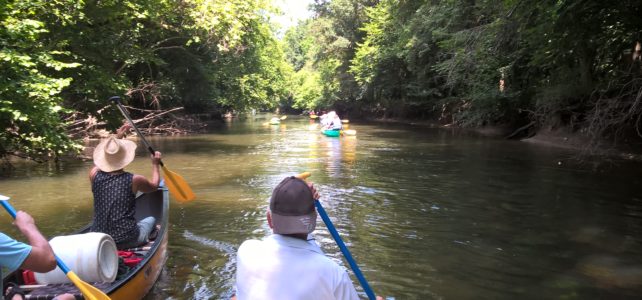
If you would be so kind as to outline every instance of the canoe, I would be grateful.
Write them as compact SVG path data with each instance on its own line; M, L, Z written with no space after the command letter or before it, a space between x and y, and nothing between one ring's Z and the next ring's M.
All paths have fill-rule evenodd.
M135 252L142 254L143 259L129 270L124 276L119 274L119 279L111 283L89 283L101 290L113 300L131 300L142 299L151 289L159 277L167 259L169 203L169 194L167 188L163 186L154 192L138 195L136 202L136 219L140 220L148 216L155 216L156 224L161 226L155 239L147 245L137 248ZM75 295L78 300L81 294L72 282L62 284L40 285L34 285L26 289L28 299L53 299L58 293L70 293ZM5 288L10 281L22 287L25 283L22 273L24 271L19 269L7 275L3 280ZM89 232L90 224L73 234Z
M322 130L322 133L327 136L330 137L339 137L341 133L341 131L337 130Z

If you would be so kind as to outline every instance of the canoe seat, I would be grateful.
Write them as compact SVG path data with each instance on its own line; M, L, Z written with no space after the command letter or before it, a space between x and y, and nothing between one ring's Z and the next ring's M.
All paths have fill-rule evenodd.
M33 290L29 294L25 295L26 299L44 300L48 300L52 299L58 295L66 293L73 294L76 299L83 299L81 293L73 283L63 283L61 284L51 284L40 287ZM108 283L92 283L90 284L99 289L104 290L108 288L112 284Z

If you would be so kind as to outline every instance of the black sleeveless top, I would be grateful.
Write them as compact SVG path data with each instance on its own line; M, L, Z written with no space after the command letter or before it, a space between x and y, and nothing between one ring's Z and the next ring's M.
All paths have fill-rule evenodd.
M133 174L126 172L115 175L110 174L99 170L95 176L92 185L92 190L94 197L94 214L93 223L91 229L92 232L102 232L110 235L118 245L119 244L134 241L138 239L139 231L135 218L135 195L132 190Z

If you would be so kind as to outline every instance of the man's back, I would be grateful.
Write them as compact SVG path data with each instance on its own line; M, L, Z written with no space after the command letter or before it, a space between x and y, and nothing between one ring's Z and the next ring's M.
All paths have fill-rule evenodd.
M237 296L239 300L246 299L358 299L355 289L345 269L326 257L313 240L309 241L281 235L274 234L262 241L254 240L245 241L238 250L236 283L237 287Z

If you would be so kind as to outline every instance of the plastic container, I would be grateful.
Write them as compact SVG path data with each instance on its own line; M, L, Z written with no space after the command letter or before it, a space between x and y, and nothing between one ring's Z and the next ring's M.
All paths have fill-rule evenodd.
M63 236L59 236L52 239L49 242L54 252L69 268L85 282L113 282L116 277L118 269L118 257L116 245L111 236L103 233L91 232L91 233ZM50 284L71 282L58 266L56 269L47 273L35 273L35 279L40 284Z

